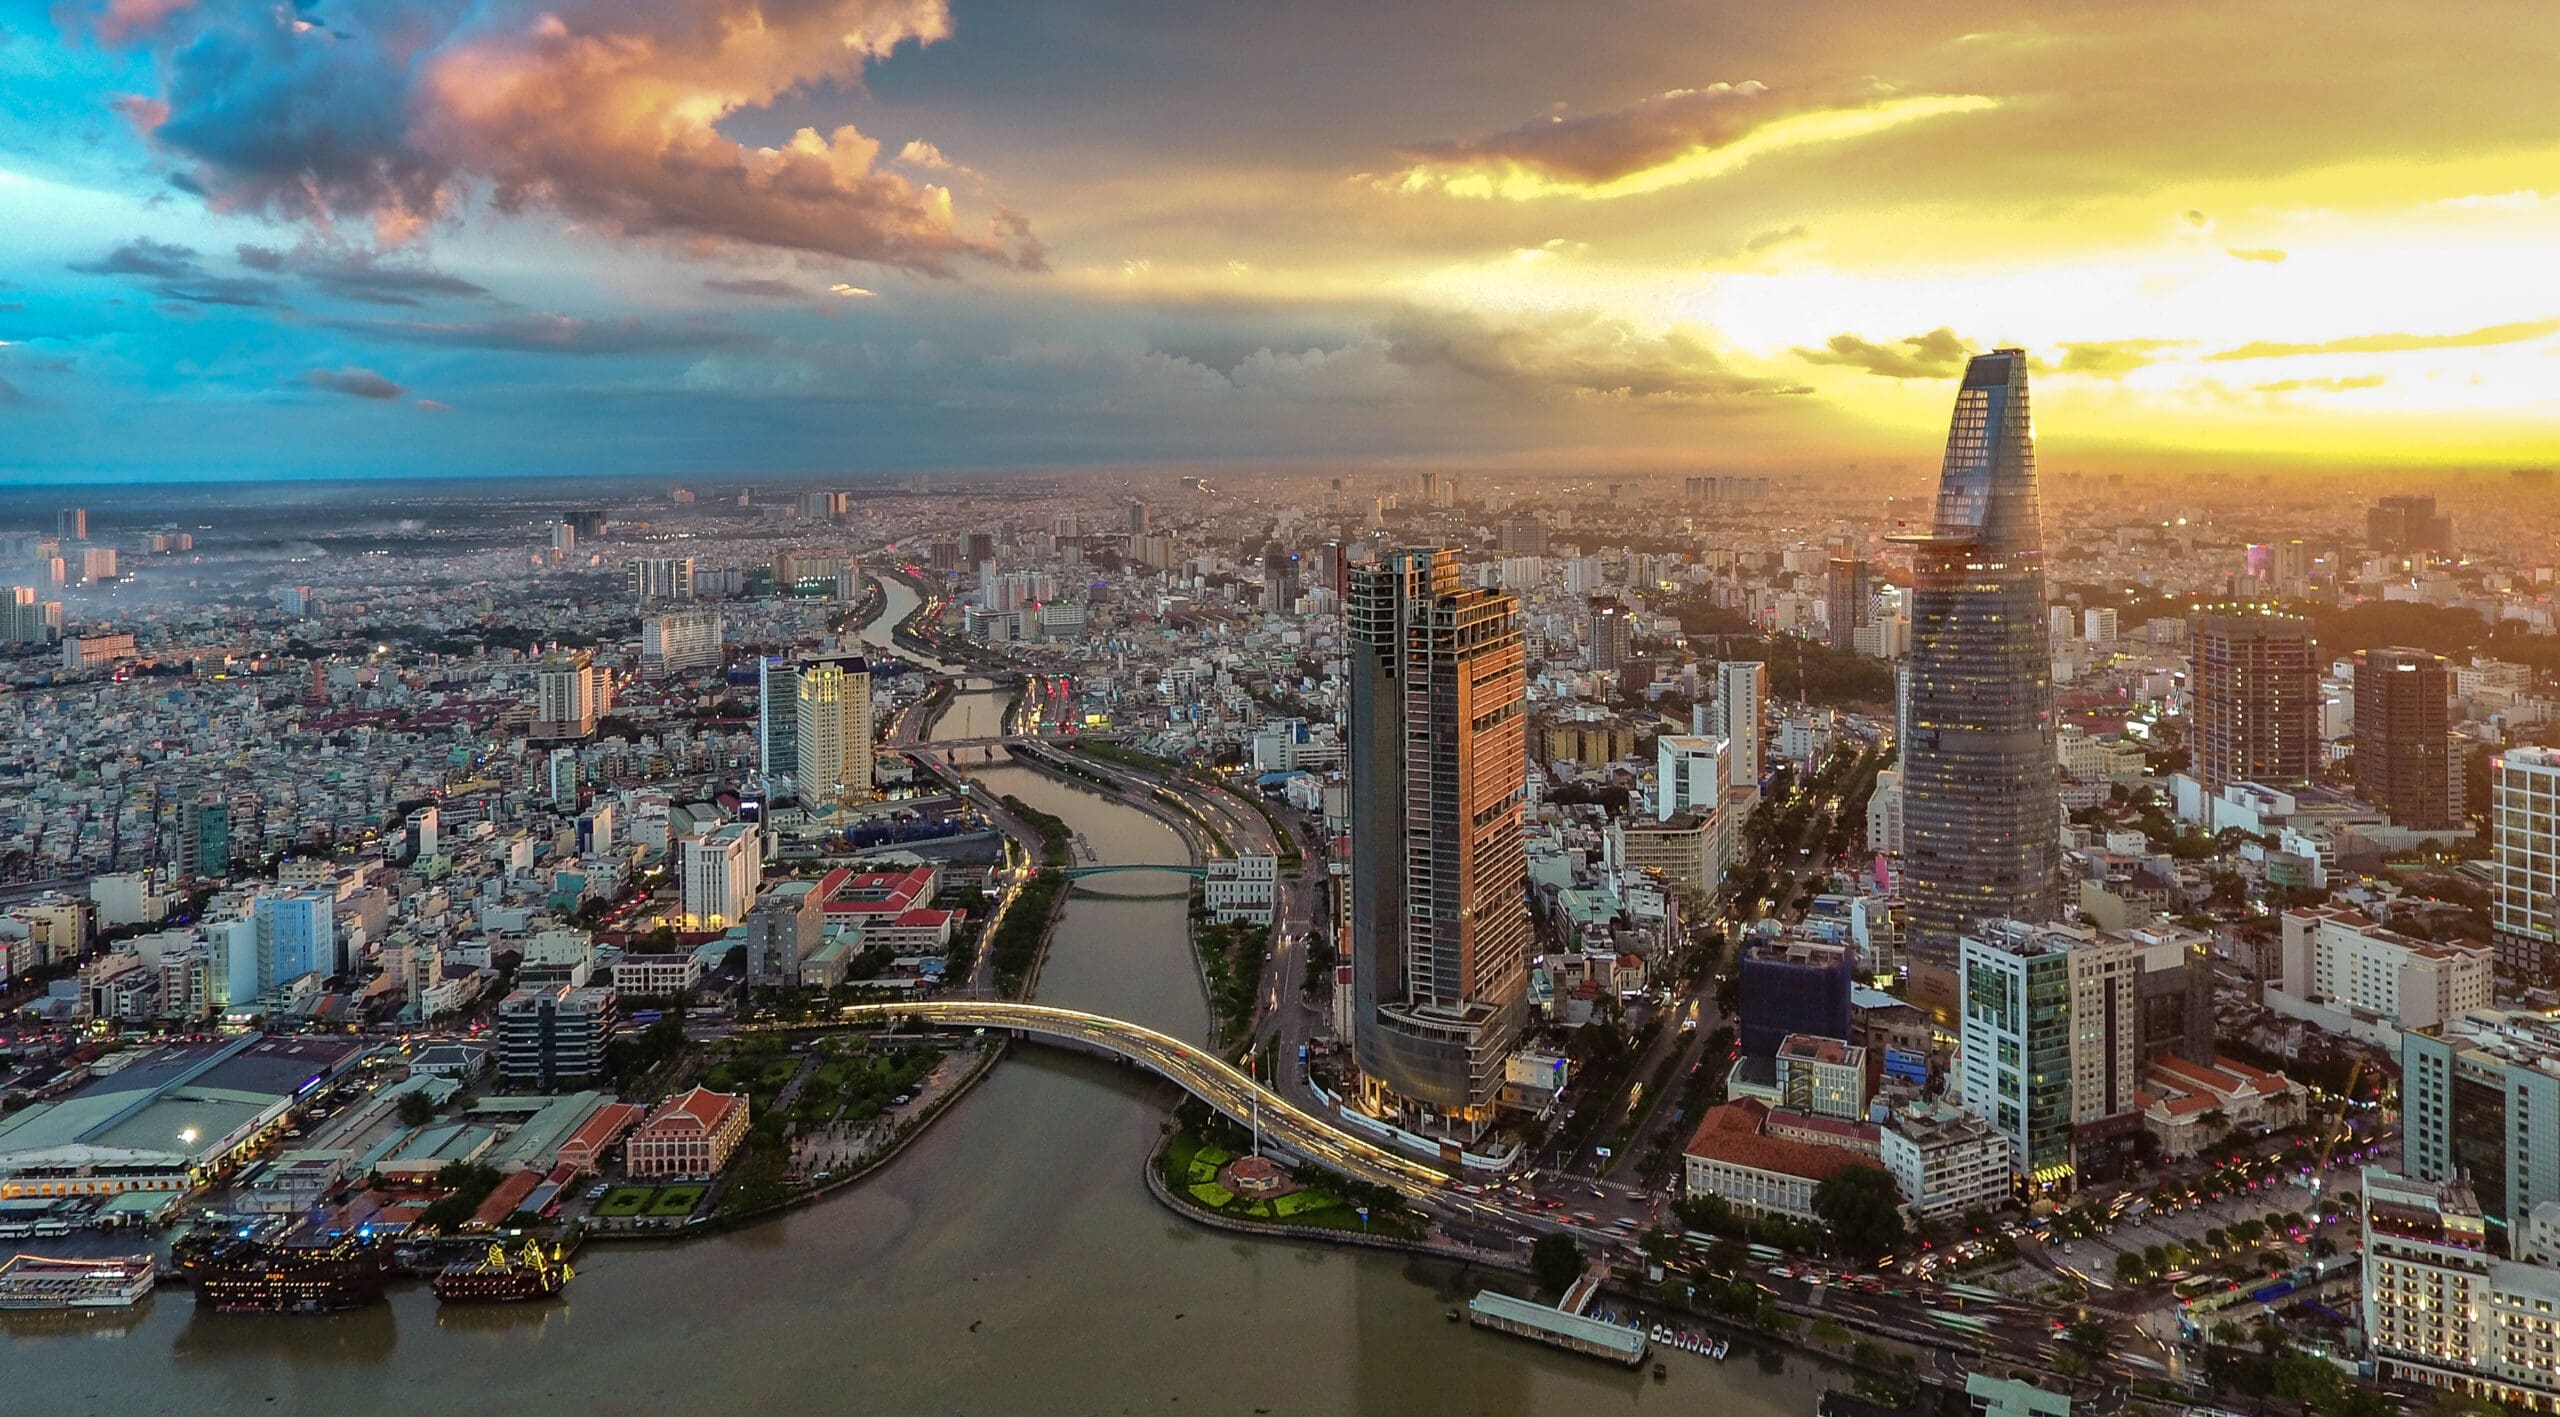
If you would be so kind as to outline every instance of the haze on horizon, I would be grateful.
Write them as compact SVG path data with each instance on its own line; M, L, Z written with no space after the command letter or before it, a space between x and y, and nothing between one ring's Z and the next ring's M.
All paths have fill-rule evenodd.
M2392 3L1952 5L1663 3L1587 6L1002 4L947 0L69 0L0 21L0 482L292 476L863 470L1201 463L1806 469L1933 464L1952 378L1973 349L2026 347L2046 462L2064 468L2463 469L2550 463L2560 426L2560 107L2560 17L2531 0L2475 5L2455 19Z

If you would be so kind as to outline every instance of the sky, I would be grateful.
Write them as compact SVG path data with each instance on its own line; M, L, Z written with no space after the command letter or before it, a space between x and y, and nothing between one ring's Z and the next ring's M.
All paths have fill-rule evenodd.
M2368 0L2037 4L1186 0L0 0L0 481L625 472L645 476L1202 465L1704 471L1933 468L1966 353L2011 344L2031 353L2040 451L2048 467L2310 470L2493 469L2560 462L2560 14L2544 0L2481 0L2453 11Z

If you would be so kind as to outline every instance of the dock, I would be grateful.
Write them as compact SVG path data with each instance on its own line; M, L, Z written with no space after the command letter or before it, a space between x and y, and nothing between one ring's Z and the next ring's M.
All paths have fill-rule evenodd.
M1469 1325L1515 1335L1586 1356L1604 1359L1632 1368L1644 1362L1650 1343L1643 1332L1492 1291L1481 1292L1468 1304Z

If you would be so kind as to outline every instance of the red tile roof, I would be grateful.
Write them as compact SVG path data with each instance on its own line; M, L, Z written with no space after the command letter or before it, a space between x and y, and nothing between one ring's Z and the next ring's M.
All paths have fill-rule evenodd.
M748 1104L743 1096L719 1093L697 1086L686 1093L665 1102L640 1126L639 1131L643 1135L664 1130L707 1134L717 1130L731 1111L743 1112Z
M1710 1107L1685 1150L1686 1155L1777 1174L1792 1175L1821 1183L1854 1166L1876 1164L1843 1147L1787 1140L1762 1134L1770 1109L1754 1099Z

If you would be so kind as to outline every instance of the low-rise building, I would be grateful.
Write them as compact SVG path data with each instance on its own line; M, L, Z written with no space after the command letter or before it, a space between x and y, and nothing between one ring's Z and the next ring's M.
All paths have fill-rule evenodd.
M705 975L704 961L698 953L689 951L663 954L625 954L612 965L612 981L616 992L624 996L666 998L695 989Z
M747 1098L697 1087L663 1103L632 1131L625 1145L626 1172L635 1178L714 1175L723 1168L744 1140L750 1123Z
M1782 1042L1775 1056L1777 1089L1785 1108L1811 1115L1855 1120L1865 1116L1868 1087L1866 1050L1843 1040L1795 1033Z
M1920 1102L1892 1111L1879 1135L1879 1160L1892 1175L1911 1213L1922 1220L1944 1219L1975 1208L1996 1209L2010 1197L2012 1179L2010 1139L1983 1119L1947 1104Z
M1208 862L1204 884L1204 901L1213 919L1221 923L1238 920L1261 924L1271 923L1278 898L1277 858L1268 854L1250 854Z
M1855 1165L1876 1163L1849 1148L1767 1134L1772 1109L1756 1101L1747 1100L1710 1107L1684 1150L1686 1194L1692 1197L1714 1195L1742 1213L1812 1221L1814 1192L1824 1182Z

